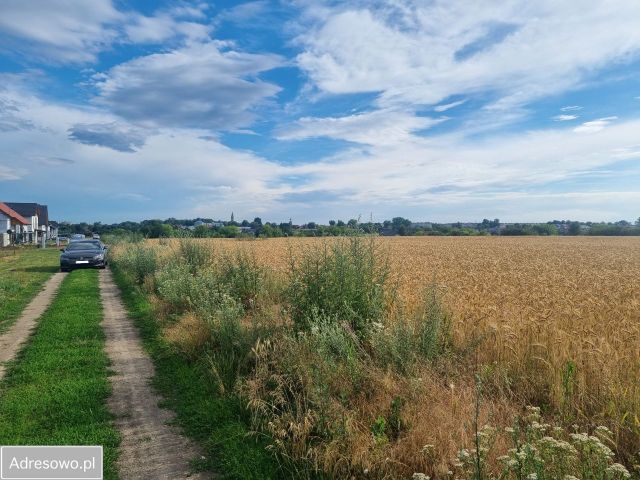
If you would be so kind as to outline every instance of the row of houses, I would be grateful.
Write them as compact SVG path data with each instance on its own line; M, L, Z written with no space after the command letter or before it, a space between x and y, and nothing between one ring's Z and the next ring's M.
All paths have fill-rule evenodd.
M26 244L26 243L38 245L44 240L54 239L58 236L58 224L49 220L48 211L48 206L35 203L7 202L0 202L0 247L5 247L12 244Z

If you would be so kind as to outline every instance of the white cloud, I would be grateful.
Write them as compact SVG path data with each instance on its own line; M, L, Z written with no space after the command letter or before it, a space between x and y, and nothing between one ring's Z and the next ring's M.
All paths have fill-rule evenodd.
M636 27L640 12L640 3L633 0L620 0L614 10L606 0L589 0L577 10L572 0L528 2L524 0L512 0L498 4L437 1L427 3L383 1L374 3L362 2L310 8L304 30L296 40L305 49L296 59L318 90L331 94L370 92L378 93L380 106L415 104L435 104L453 95L487 93L497 96L516 96L520 104L577 86L594 71L612 62L629 60L640 52L640 30ZM473 51L471 55L460 58L457 53L464 50Z
M573 115L561 114L553 117L553 120L558 121L569 121L577 119L578 117L577 115Z
M619 117L614 116L606 117L591 121L585 122L579 126L573 129L574 132L581 133L596 133L606 128L610 123Z
M0 165L0 181L19 180L26 172L22 170L15 169Z
M207 17L204 12L206 6L197 7L176 7L172 9L159 11L150 16L134 13L129 14L127 21L123 28L129 40L135 43L159 43L176 38L183 37L190 40L204 41L209 38L211 26L194 20L203 20Z
M19 115L19 110L16 105L15 101L7 98L0 98L0 132L6 131L17 130L32 128L33 124L28 120ZM2 92L2 88L0 86L0 93Z
M573 111L577 111L582 109L584 107L580 106L578 106L572 105L574 106L566 106L560 109L564 112Z
M396 144L411 139L411 132L426 129L447 119L444 118L421 117L408 112L389 110L377 110L343 117L327 117L323 118L305 117L298 120L294 126L280 132L277 138L285 140L295 140L316 137L327 137L365 144L378 145Z
M212 139L203 139L203 130L165 128L148 131L146 141L134 150L101 148L96 141L81 143L69 138L68 131L79 125L99 126L110 125L116 121L118 129L126 132L134 127L97 108L84 108L45 101L27 90L10 90L0 91L0 98L11 101L16 109L16 115L32 122L33 127L28 129L16 129L0 133L0 157L8 160L0 169L0 179L6 180L20 178L23 189L35 189L56 177L64 176L66 198L76 198L81 194L88 204L98 200L106 212L110 201L134 200L144 206L143 197L159 199L170 205L155 215L191 214L197 206L208 202L231 206L239 212L241 206L269 208L283 189L277 185L286 171L284 167L247 152L235 151ZM134 218L138 215L153 215L147 206L143 213L115 209L113 216ZM226 184L232 189L203 194L199 187L212 187ZM35 160L39 164L30 170L28 175L21 173L22 166ZM47 161L57 159L76 159L74 163L62 161ZM61 209L74 207L59 205Z
M161 43L178 39L203 41L208 39L211 28L206 21L207 4L190 5L186 4L159 10L148 16L137 12L117 9L112 0L52 0L33 2L21 0L3 0L0 4L0 45L9 52L22 54L49 63L77 63L94 62L100 52L110 49L115 43Z
M218 21L228 21L236 23L256 21L255 20L266 13L269 6L268 2L265 0L257 0L255 1L251 1L237 5L220 13L217 18Z
M118 115L130 121L153 127L160 126L186 128L224 129L229 130L249 125L255 117L253 110L280 91L280 87L256 78L259 74L281 65L283 61L279 56L268 54L253 54L230 50L221 42L196 43L165 53L158 53L142 57L117 65L107 72L95 76L95 84L99 93L95 103L105 106Z
M622 160L626 160L631 159L640 158L640 144L636 145L632 145L627 147L613 149L612 153L614 158Z
M3 0L0 4L0 40L4 45L4 49L29 55L52 62L80 62L93 61L97 53L113 42L117 37L116 24L124 20L124 16L113 6L111 0L93 0L89 2L82 0L51 0L36 2L20 0Z
M388 206L402 206L403 211L409 212L421 208L428 208L429 212L440 211L447 205L454 205L459 217L461 207L465 209L477 199L486 209L498 207L516 219L521 212L516 204L501 205L505 198L501 193L507 191L525 198L528 194L558 199L557 193L545 192L545 186L587 174L594 179L599 178L600 170L621 160L620 148L632 149L637 143L636 130L640 128L640 120L613 125L594 136L576 136L569 129L533 131L522 135L500 135L472 142L455 135L438 136L427 139L415 138L399 145L383 146L344 152L318 163L293 167L295 174L308 176L309 180L296 189L296 193L328 192L323 195L340 203L358 208L394 210ZM554 217L559 209L579 208L577 201L572 204L570 186L568 191L562 192L568 201L561 206L539 200L549 206L545 216L538 219ZM627 213L631 210L622 200L622 195L616 206L607 215ZM578 189L572 193L588 196L595 193ZM625 175L618 169L613 177ZM320 202L314 202L315 208L321 208Z
M195 19L202 20L206 19L206 12L210 9L210 5L205 2L193 3L178 3L168 8L168 13L177 18Z
M466 98L462 100L450 103L441 105L439 105L433 108L434 111L439 112L443 112L461 105L467 102Z
M98 107L81 107L47 101L28 91L4 89L0 96L16 118L30 124L29 128L8 130L0 133L1 178L20 176L20 189L35 189L52 178L65 177L67 198L87 198L87 204L98 201L106 212L112 204L113 220L159 216L226 216L233 210L238 218L262 212L273 220L324 220L335 216L346 217L373 212L383 218L399 214L415 219L446 220L468 215L470 220L493 214L501 218L524 221L556 218L612 219L631 215L640 194L606 182L632 176L616 164L637 155L640 121L617 121L610 117L596 120L610 123L595 135L577 135L570 129L550 129L508 135L503 133L472 140L460 134L439 134L424 138L412 134L424 118L394 110L375 111L341 118L310 119L281 134L306 139L319 129L325 137L352 139L362 144L315 163L297 164L278 163L248 152L230 149L200 129L158 127L148 131L146 141L129 153L71 140L67 132L76 125L116 125L125 131L137 128ZM601 181L601 188L595 191L572 185L558 193L556 183L584 177ZM76 162L40 162L23 175L20 170L42 158L72 159ZM100 182L95 182L95 172L100 172ZM124 201L131 207L122 211ZM68 208L60 201L58 209Z

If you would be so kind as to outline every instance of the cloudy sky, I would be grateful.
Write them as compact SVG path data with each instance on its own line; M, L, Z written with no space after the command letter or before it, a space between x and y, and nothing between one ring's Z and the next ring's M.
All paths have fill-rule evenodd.
M128 219L204 216L225 219L234 211L236 218L325 222L333 218L383 219L400 215L416 220L471 221L497 217L506 221L636 219L640 213L640 3L636 0L506 0L501 2L454 0L297 0L238 2L75 0L1 0L0 5L0 200L45 202L56 220L115 222Z

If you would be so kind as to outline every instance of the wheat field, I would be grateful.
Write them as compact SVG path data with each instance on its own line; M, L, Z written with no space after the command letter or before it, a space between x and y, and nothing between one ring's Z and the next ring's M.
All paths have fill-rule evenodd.
M194 261L206 272L234 264L238 258L254 258L242 268L250 269L253 261L267 273L260 288L268 295L240 321L245 336L257 335L250 345L252 368L235 385L252 412L254 431L268 434L279 454L338 477L360 471L376 472L382 478L400 478L422 471L434 478L445 478L461 448L473 448L478 425L495 426L500 433L487 464L494 473L500 471L498 452L510 452L508 428L520 423L527 406L538 407L552 426L566 432L596 432L601 425L613 431L610 446L621 461L640 472L640 239L631 237L373 237L378 261L386 261L392 274L384 289L395 293L378 336L363 346L362 354L335 362L341 368L317 369L318 365L334 365L335 358L319 351L311 337L291 335L288 291L298 280L289 273L299 271L301 259L344 239L328 238L227 239L163 240L153 249L165 265L154 278L137 279L154 298L158 316L174 327L167 329L168 341L195 358L213 333L191 311L174 325L166 287L176 284L170 275L182 275L168 259L190 252L217 261ZM427 293L435 290L447 314L446 338L449 346L436 361L420 361L407 368L386 361L384 341L396 341L392 354L411 363L411 356L401 356L407 341L407 319L418 319ZM333 419L327 425L343 425L317 445L312 434L320 419ZM398 437L376 437L378 421L398 417ZM270 405L270 399L286 398L296 391L295 402ZM330 346L341 346L337 333Z
M378 239L380 248L388 253L398 287L399 297L409 305L419 302L423 289L434 281L444 294L445 303L454 315L454 336L459 343L480 342L477 350L478 362L489 369L490 382L497 389L508 388L518 401L549 405L554 411L566 413L572 419L594 422L606 421L636 449L640 422L640 239L617 237L392 237ZM254 254L259 263L280 272L286 272L291 255L329 239L281 239L255 241L209 240L215 248L225 250L243 249Z

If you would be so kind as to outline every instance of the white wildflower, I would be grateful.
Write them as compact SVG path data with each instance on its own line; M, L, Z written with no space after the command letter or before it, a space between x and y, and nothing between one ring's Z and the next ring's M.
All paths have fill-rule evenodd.
M469 459L471 456L468 450L467 449L463 449L459 451L458 456L461 460Z
M631 477L631 476L627 469L622 465L618 463L614 463L605 470L609 474L616 478L624 478L626 479Z
M412 477L412 480L430 480L430 477L423 473L414 473Z
M374 330L379 332L383 330L384 329L384 325L380 322L374 322L373 321L372 326Z

